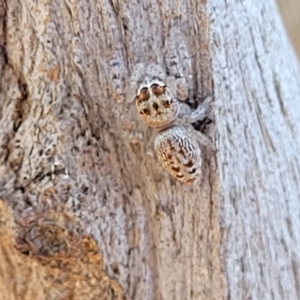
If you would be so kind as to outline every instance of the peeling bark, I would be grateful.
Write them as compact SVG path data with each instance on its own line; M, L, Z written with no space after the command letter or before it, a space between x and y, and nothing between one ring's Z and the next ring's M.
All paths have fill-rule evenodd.
M75 221L74 217L66 215L62 209L52 208L43 201L38 210L29 209L15 220L11 211L4 202L0 200L0 230L1 234L0 251L1 262L0 267L1 278L0 283L0 289L1 299L62 299L125 299L125 294L118 283L110 279L106 272L103 258L99 252L97 244L91 237L82 235L80 231L79 223ZM53 205L53 200L49 192L43 196Z

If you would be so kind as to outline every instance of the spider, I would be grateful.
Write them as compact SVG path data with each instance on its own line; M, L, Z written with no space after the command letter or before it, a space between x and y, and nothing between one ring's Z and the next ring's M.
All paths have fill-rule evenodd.
M191 123L204 120L207 116L207 113L212 97L207 97L194 111L184 102L180 101L174 96L177 92L167 85L167 77L162 67L157 64L150 64L146 66L141 64L137 64L133 72L131 79L131 85L135 85L135 102L136 108L143 122L149 126L155 129L149 143L154 140L154 148L158 159L162 166L174 177L178 180L187 184L198 184L201 178L203 161L203 147L213 147L209 139L200 132L195 130Z

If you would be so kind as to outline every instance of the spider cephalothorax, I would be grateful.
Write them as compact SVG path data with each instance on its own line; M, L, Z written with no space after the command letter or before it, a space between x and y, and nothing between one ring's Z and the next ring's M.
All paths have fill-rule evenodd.
M179 112L179 104L177 100L173 95L171 91L164 83L157 79L153 78L145 78L138 89L138 93L135 100L136 107L141 117L146 124L152 127L159 128L169 124L175 120Z

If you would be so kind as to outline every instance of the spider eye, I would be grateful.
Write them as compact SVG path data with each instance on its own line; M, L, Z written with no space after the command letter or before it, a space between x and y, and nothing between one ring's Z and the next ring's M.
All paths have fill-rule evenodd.
M160 86L159 85L154 83L154 84L151 85L151 89L156 89Z
M141 93L145 93L149 90L148 89L147 87L143 87L140 92Z
M139 104L141 102L147 101L149 99L150 95L148 89L148 87L143 87L139 92L139 93L136 98L136 103Z
M165 90L166 86L164 85L160 85L156 83L153 83L151 86L152 91L154 95L158 97L165 93Z

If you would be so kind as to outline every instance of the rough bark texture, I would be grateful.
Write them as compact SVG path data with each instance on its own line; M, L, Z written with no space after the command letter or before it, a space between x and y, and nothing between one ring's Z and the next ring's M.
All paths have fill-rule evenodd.
M9 299L148 299L296 299L300 297L300 252L296 241L300 239L299 209L299 125L299 70L273 2L265 4L260 1L174 1L107 1L101 0L60 1L0 0L0 196L5 200L1 203L0 290ZM158 62L163 64L173 57L177 58L178 66L184 70L193 101L213 91L215 95L214 124L208 130L208 135L215 140L218 152L206 165L202 186L192 188L173 181L152 156L146 156L145 144L150 132L129 115L130 107L124 99L125 83L135 62Z
M39 207L44 194L51 189L52 197L58 199L70 213L78 218L85 233L95 238L105 258L108 274L120 283L130 299L216 299L224 296L224 284L219 256L220 236L217 214L216 191L214 176L207 167L202 186L191 188L173 181L162 169L154 158L146 156L144 144L148 133L141 125L131 129L136 123L128 114L129 108L124 100L124 83L135 62L161 62L169 57L177 56L189 64L192 60L192 68L188 70L193 96L202 96L212 91L209 50L208 21L205 11L205 5L197 2L179 4L175 1L167 4L145 1L137 5L134 1L107 2L103 1L2 1L1 9L2 21L1 132L0 136L1 152L1 168L0 195L18 214L31 207ZM30 236L21 242L34 249L23 251L34 257L40 253L46 238L38 242ZM40 223L47 224L42 213ZM78 299L88 298L77 295ZM55 255L50 252L44 256Z
M216 0L214 9L211 9L211 17L214 21L210 28L212 39L212 68L216 105L216 141L221 200L219 209L222 232L222 255L227 278L229 299L300 299L300 248L299 244L300 232L300 196L299 187L300 165L298 154L300 150L300 119L299 108L300 82L298 62L289 44L274 3L270 1L247 1L239 3L232 1L226 4Z
M125 299L125 295L120 285L109 278L105 271L105 265L96 242L89 237L82 234L79 224L74 217L66 214L63 209L51 195L51 191L47 191L44 195L44 202L40 204L39 210L28 210L20 216L16 216L16 222L11 211L4 202L0 200L0 231L1 235L0 252L1 261L0 268L0 290L1 300L26 299Z

